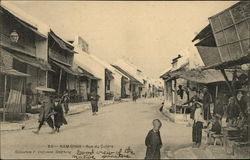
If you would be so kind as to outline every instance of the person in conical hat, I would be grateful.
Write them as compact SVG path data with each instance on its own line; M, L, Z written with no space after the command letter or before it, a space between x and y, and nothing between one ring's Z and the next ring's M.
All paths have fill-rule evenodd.
M54 133L54 123L52 117L51 117L53 114L54 113L52 107L53 107L52 104L51 94L54 90L50 88L37 88L39 87L35 88L40 92L41 96L39 98L39 102L41 105L39 116L39 120L38 118L39 125L37 131L34 131L35 134L39 134L40 130L44 123L46 121L51 129L52 129L51 133Z

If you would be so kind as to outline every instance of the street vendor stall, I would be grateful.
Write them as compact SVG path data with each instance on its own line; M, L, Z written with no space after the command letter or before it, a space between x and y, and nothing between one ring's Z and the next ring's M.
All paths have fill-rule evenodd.
M210 26L212 27L207 27L198 34L193 41L197 39L201 40L196 45L196 46L206 66L202 69L206 70L212 68L220 70L223 76L227 83L229 90L236 102L235 106L239 109L240 113L235 121L232 125L227 127L223 129L225 147L231 146L226 144L232 143L233 149L238 151L243 150L243 148L247 148L249 155L250 142L249 144L250 138L249 139L250 130L249 123L250 111L249 113L250 103L249 101L250 97L250 33L250 1L241 1L223 11L209 18ZM233 81L234 82L230 83L228 76L225 71L227 69L236 69L236 68L247 72L248 75L241 75L241 77L235 76L236 74L233 75ZM246 110L243 109L240 97L242 97L242 93L245 97ZM239 150L237 150L238 147L243 147ZM239 85L234 85L237 81ZM242 124L239 126L238 122Z

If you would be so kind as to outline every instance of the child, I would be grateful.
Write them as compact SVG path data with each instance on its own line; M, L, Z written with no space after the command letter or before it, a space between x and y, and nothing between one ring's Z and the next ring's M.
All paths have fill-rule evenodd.
M164 103L165 102L162 102L161 107L160 106L159 110L161 113L163 111Z
M159 131L162 125L161 121L158 119L154 119L153 122L153 129L151 129L146 137L145 141L146 147L147 145L146 155L145 159L160 159L160 150L162 146L162 142L160 134L160 131Z

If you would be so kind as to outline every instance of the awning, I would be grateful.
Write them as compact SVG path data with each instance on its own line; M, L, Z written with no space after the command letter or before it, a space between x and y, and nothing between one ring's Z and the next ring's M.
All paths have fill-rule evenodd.
M79 66L77 67L80 69L79 76L83 76L84 78L84 76L90 79L97 80L101 80L101 79L96 77L92 74L87 71Z
M113 75L111 74L113 74L110 70L106 69L105 70L105 74L106 78L110 80L114 79Z
M225 62L218 63L211 65L209 65L204 67L203 70L212 69L227 69L233 66L246 64L250 62L250 52L249 55L242 57L238 59Z
M18 71L14 69L8 69L1 66L0 67L0 74L4 74L12 76L25 77L31 76L29 74L23 73Z
M70 67L64 65L51 59L50 59L53 64L54 64L66 72L73 75L77 75L79 74Z
M75 52L74 49L73 51L74 47L70 45L65 42L60 38L52 31L50 31L49 34L60 47L65 50L69 52L70 53L75 53Z
M173 78L175 78L175 76L178 75L179 70L180 71L187 70L185 69L189 64L189 62L187 62L185 63L178 68L172 69L168 71L159 77L166 80L166 79L170 79L169 80Z
M124 82L129 82L129 79L127 77L123 76L122 79Z
M210 23L211 27L205 27L202 32L205 34L209 34L213 33L216 44L217 49L219 54L213 55L208 52L202 54L206 54L202 60L205 61L208 56L213 56L215 60L217 58L221 60L217 63L211 62L213 63L207 63L205 69L213 68L218 69L226 69L231 67L235 65L241 65L250 62L250 55L249 42L250 38L249 29L249 22L250 16L249 12L250 8L250 1L240 1L218 13L208 18Z
M212 29L210 24L209 24L199 32L192 41L193 42L198 39L201 40L202 40L211 35L212 33Z
M130 80L130 82L131 84L144 85L136 79L131 75L118 66L116 65L112 65L112 66L128 77Z
M3 11L7 14L12 17L22 25L26 28L27 28L33 32L41 37L46 38L47 38L46 35L41 34L37 29L36 27L32 26L29 24L20 19L14 15L4 8L2 6Z
M179 72L179 77L187 80L199 83L207 84L211 83L220 82L224 82L225 80L223 76L220 71L212 69L210 69L208 70L201 71L195 70L187 71L180 73ZM232 72L225 71L228 77L229 81L232 81L233 76Z
M25 54L14 51L10 51L6 49L2 48L0 48L1 53L6 54L12 57L21 62L26 63L30 65L41 69L42 70L46 70L44 71L50 70L52 71L51 67L47 62L43 61L40 59L38 59L34 57L28 56L30 55L25 55Z

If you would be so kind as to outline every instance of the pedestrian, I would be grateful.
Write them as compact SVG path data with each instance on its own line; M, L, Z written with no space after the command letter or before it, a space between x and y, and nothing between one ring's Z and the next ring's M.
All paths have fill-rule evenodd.
M203 110L204 120L209 121L211 118L210 104L212 103L212 98L210 93L209 92L207 87L204 87L203 90L203 96L202 100L203 106Z
M67 92L68 91L64 91L64 93L62 97L62 101L64 105L65 114L67 114L69 110L69 105L68 107L70 98L69 96Z
M55 106L53 107L55 112L56 112L54 116L55 129L56 133L57 131L58 133L60 128L64 123L66 126L67 122L64 116L62 105L61 101L59 97L56 97L55 101L53 105Z
M132 97L133 97L133 101L136 102L137 98L137 96L136 92L133 92Z
M182 85L179 85L178 87L179 89L177 91L177 95L181 96L180 97L180 99L183 99L184 93L184 88L183 90Z
M191 126L192 124L193 119L194 121L194 115L196 107L195 108L196 102L201 102L201 100L199 96L199 92L196 90L193 95L190 99L190 100L182 104L183 106L191 103L191 105L189 109L190 109L190 121L189 121L187 126Z
M39 88L37 89L41 91L41 96L39 102L41 105L39 116L39 121L38 119L39 125L37 131L34 131L35 134L39 134L39 132L41 128L45 121L48 123L49 127L51 127L52 131L49 133L53 134L54 132L54 123L52 117L51 117L54 113L52 108L53 106L52 101L50 96L50 92L54 92L54 89L46 88Z
M164 107L164 102L162 102L161 107L159 109L160 112L162 112Z
M97 115L98 109L98 102L100 97L96 92L92 92L91 96L90 97L91 102L92 110L93 115Z
M32 87L32 83L28 83L26 91L26 105L27 103L26 111L29 112L31 111L31 108L34 97L34 94L31 88Z
M192 133L193 147L194 149L195 147L199 148L201 144L202 133L203 123L204 119L203 121L202 108L201 110L202 104L198 102L196 102L195 105L194 120Z
M162 125L161 121L158 119L154 119L153 122L153 129L150 130L147 135L145 140L145 144L147 148L146 151L146 155L145 159L160 159L161 157L160 150L162 146L162 142L160 133L160 129Z

